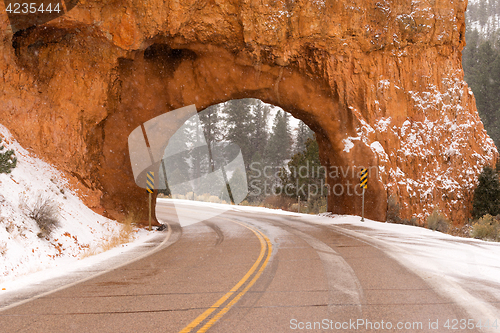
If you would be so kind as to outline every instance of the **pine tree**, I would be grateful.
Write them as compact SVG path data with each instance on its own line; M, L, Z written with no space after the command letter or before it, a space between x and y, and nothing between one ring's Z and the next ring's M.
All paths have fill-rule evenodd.
M268 138L267 124L270 112L270 106L264 103L257 99L257 103L253 111L253 120L252 118L254 132L251 139L252 145L252 149L251 154L252 158L258 152L262 155L264 151Z
M288 170L284 168L281 169L281 187L278 191L283 195L295 198L300 196L301 200L306 200L312 197L321 197L326 196L326 190L325 177L326 170L321 165L319 155L319 147L316 139L308 139L306 142L306 150L295 154L288 163Z
M209 165L210 171L213 171L215 166L214 163L214 150L219 142L220 142L224 139L223 128L224 126L220 115L221 113L221 105L211 106L200 112L198 114L208 148L209 160Z
M496 55L489 41L485 41L479 46L477 55L478 63L475 80L475 85L472 90L478 93L475 94L477 107L481 114L480 115L487 123L491 122L493 115L496 111L494 106L493 95L495 90L494 83L491 72L492 66L495 60Z
M169 173L170 179L174 180L168 183L170 184L168 185L172 195L181 195L186 196L189 192L193 192L193 188L191 183L188 179L187 181L186 178L185 170L184 170L177 169L173 170ZM180 179L184 180L186 181L177 181Z
M286 116L282 111L278 111L275 117L272 132L269 139L265 149L265 157L266 161L270 163L274 167L281 167L286 159L290 158L291 139L291 135L289 127L288 120Z
M235 203L237 204L243 201L246 198L248 191L247 192L248 187L245 172L238 167L233 173L229 181L231 194Z
M306 142L308 139L312 139L314 137L314 133L304 122L300 121L297 130L296 128L297 133L294 146L294 154L304 151L306 148Z
M494 169L486 165L478 178L478 185L473 194L473 204L472 215L475 220L487 214L494 216L498 215L500 212L500 183L498 179L498 175Z
M467 44L463 51L463 55L462 60L465 76L466 81L468 82L470 86L475 74L475 66L478 62L477 59L477 51L478 45L480 41L479 33L475 28L471 31L466 31L466 40Z
M17 158L16 158L13 150L8 150L4 151L5 149L4 145L2 143L1 145L2 139L0 138L0 173L4 173L8 174L16 167L17 163Z
M232 100L224 104L223 111L225 114L225 118L226 132L225 139L230 142L236 144L240 147L245 164L247 168L253 154L252 141L252 137L255 130L255 123L254 125L251 109L251 105L256 104L255 100L247 99L242 99L238 100Z
M261 153L257 151L252 158L248 174L248 192L249 190L248 200L251 202L258 202L265 198L266 195L270 194L268 189L270 188L272 178L267 178L265 172L267 171L265 168L265 163Z
M167 176L167 188L174 194L184 194L193 190L191 180L195 178L199 170L197 168L201 162L193 163L199 156L195 148L202 145L201 141L203 137L200 130L199 122L197 117L192 117L183 124L169 140L167 147L165 148L164 155L162 162L162 168L165 167L165 172ZM164 181L163 169L158 177L160 182Z
M481 26L484 26L487 22L488 17L487 6L488 6L487 1L484 0L479 2L478 12L477 12L479 23L480 21Z
M465 79L474 93L476 100L476 105L480 116L488 133L499 148L500 144L500 48L497 40L498 36L498 32L492 33L488 35L482 35L475 29L466 31L466 37L467 45L463 52L463 66L465 75Z

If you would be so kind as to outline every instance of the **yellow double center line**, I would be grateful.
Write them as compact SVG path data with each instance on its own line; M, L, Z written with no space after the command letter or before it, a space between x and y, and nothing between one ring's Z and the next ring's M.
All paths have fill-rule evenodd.
M230 221L240 225L252 231L259 239L261 246L261 250L258 258L250 269L245 275L233 288L210 307L182 330L179 333L185 333L190 332L199 325L215 311L219 310L206 324L197 331L199 333L205 332L218 320L248 291L261 275L267 264L271 256L272 250L272 246L270 240L260 231L245 224L234 221ZM253 275L253 277L239 293L230 300L225 307L221 308L221 306L237 292ZM261 266L261 264L266 252L266 246L267 248L267 257ZM253 273L258 269L257 274Z

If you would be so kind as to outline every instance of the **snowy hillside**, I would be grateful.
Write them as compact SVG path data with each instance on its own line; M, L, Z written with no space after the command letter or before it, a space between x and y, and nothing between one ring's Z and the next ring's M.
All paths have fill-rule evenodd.
M69 264L86 255L98 253L110 247L110 241L122 232L122 225L117 222L105 218L95 213L85 206L75 194L67 188L67 182L57 170L39 159L34 157L17 143L6 128L0 124L0 137L7 150L13 149L18 160L17 165L10 174L0 174L0 283L8 281L18 276L48 268ZM56 211L55 217L59 220L58 226L48 235L43 233L36 221L29 217L36 208L38 198L45 205L53 205ZM137 230L132 230L129 234L131 240L137 235Z

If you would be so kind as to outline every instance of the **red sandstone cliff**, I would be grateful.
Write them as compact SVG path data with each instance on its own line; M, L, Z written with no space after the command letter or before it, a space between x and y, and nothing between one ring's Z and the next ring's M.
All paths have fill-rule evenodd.
M168 1L83 1L63 16L44 25L14 33L0 3L0 122L11 130L23 145L32 149L67 173L89 205L98 209L105 208L113 217L133 207L145 208L145 192L134 185L128 160L127 137L131 130L154 116L185 105L196 104L198 110L233 98L254 97L279 106L305 121L317 133L323 162L326 166L378 166L380 171L377 182L372 176L367 194L368 217L384 220L388 193L396 193L403 204L403 216L417 215L422 220L437 206L457 222L463 221L470 209L471 190L483 165L493 163L498 153L477 115L473 95L462 78L461 51L464 45L466 1L434 0L411 2L405 0L381 1L356 0L347 2L314 0L262 1ZM337 213L359 214L360 202L348 196L330 196L329 207ZM331 185L348 180L358 181L348 176L344 179L328 179Z

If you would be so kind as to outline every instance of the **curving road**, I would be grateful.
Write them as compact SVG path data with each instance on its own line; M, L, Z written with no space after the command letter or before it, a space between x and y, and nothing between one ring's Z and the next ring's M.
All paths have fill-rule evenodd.
M441 332L447 319L469 317L460 307L436 292L423 280L386 255L374 245L354 237L341 227L316 225L304 222L299 217L261 213L226 212L209 220L182 228L176 222L176 211L170 204L158 202L157 210L159 219L169 222L168 239L158 246L156 252L131 263L38 297L0 311L1 332L287 332ZM209 208L180 207L194 216L203 216ZM439 329L433 329L437 320Z

